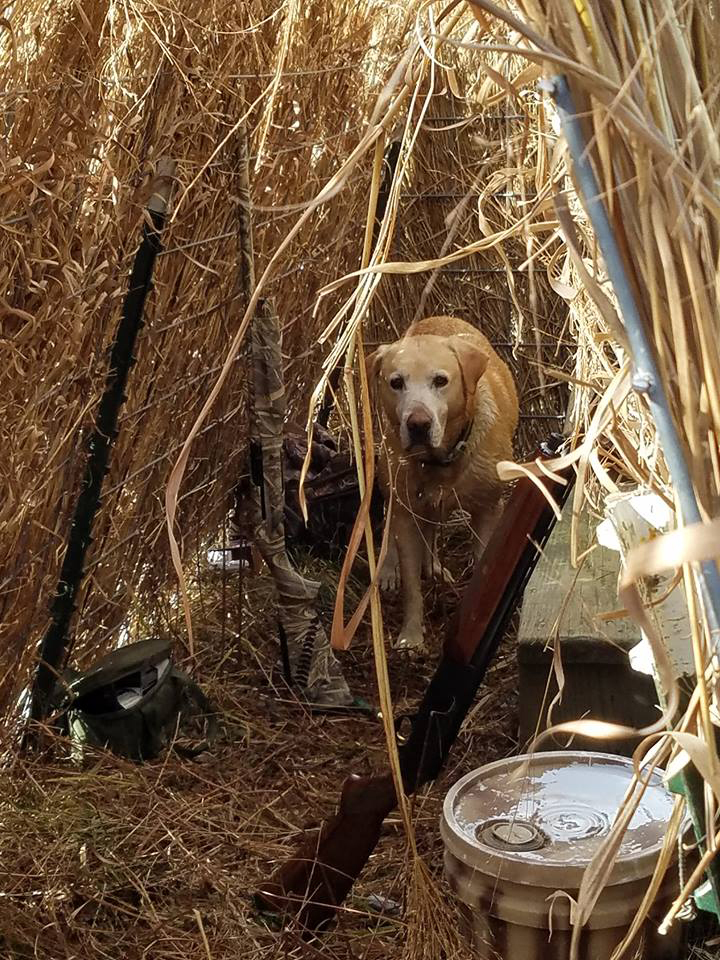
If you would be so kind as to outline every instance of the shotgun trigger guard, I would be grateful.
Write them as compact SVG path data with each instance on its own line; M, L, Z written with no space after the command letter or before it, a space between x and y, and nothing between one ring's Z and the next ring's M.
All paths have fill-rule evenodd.
M425 780L435 779L445 759L446 752L443 735L444 720L448 719L454 714L456 707L456 697L446 710L431 710L429 714L421 751L418 767L418 780L421 784ZM436 750L430 747L431 734L435 734Z
M394 722L397 746L403 746L408 740L418 715L416 711L415 713L407 713L396 715ZM403 733L403 727L407 727L408 723L410 726L407 736Z
M457 709L457 698L453 697L447 709L431 709L426 713L405 714L398 717L396 721L398 728L401 722L409 720L411 725L409 735L400 740L400 731L396 730L396 736L399 742L402 771L406 790L411 793L419 786L435 778L444 763L446 750L444 731Z

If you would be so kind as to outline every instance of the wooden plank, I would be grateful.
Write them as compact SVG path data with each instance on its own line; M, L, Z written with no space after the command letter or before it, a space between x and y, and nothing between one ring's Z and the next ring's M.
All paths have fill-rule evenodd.
M588 553L577 571L570 565L570 511L568 507L561 521L557 524L525 592L520 622L519 641L534 647L543 638L549 637L558 618L562 640L574 638L596 641L594 656L611 655L616 647L625 653L640 640L639 631L630 620L620 619L603 622L597 615L617 609L617 586L621 560L617 553L600 546ZM592 537L588 518L581 523L581 542L587 542Z

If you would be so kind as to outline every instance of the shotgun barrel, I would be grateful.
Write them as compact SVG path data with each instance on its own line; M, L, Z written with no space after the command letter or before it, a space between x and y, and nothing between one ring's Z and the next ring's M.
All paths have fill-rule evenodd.
M555 522L555 513L541 491L527 477L518 480L501 518L467 586L459 610L445 640L442 657L412 723L409 739L398 747L404 791L409 795L436 778L443 766ZM398 803L390 770L371 777L350 776L343 785L337 814L322 825L319 835L308 837L296 855L280 867L255 895L256 906L295 917L306 930L319 930L331 921L377 845L384 819ZM552 482L547 484L559 504L565 503L574 475L570 469L564 472L565 486ZM554 435L535 455L543 460L555 455L563 438Z

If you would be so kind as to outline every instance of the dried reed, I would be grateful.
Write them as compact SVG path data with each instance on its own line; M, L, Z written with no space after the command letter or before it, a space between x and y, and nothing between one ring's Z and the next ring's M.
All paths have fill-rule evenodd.
M28 675L34 638L42 627L80 465L81 443L100 387L103 355L136 239L142 188L157 156L176 159L181 188L117 453L77 631L76 652L81 658L106 647L128 618L184 636L164 539L161 497L167 474L195 423L198 428L178 478L177 525L186 569L199 557L221 518L243 460L242 368L230 347L251 311L236 295L233 133L247 116L255 132L254 207L265 216L257 239L259 277L272 264L262 292L293 308L285 320L286 376L295 412L302 411L320 378L375 339L403 331L420 306L481 318L487 333L508 343L528 414L557 411L572 385L572 424L579 475L574 510L602 510L602 497L627 481L645 484L673 504L674 497L652 422L630 387L622 326L571 180L549 105L529 89L539 73L566 72L590 133L594 162L662 370L705 519L715 518L720 492L720 342L713 332L718 308L718 105L710 69L719 49L717 4L583 0L518 0L514 5L472 0L472 14L461 4L413 6L410 26L396 9L313 2L302 17L295 2L268 13L258 2L241 6L173 0L168 4L24 4L0 39L5 109L2 210L4 317L8 330L3 429L7 435L7 496L0 510L0 549L4 558L2 704L11 708ZM709 710L714 690L707 623L700 619L697 689L683 719L685 742L716 783ZM361 258L374 150L383 137L401 139L401 158L375 245ZM227 374L202 425L196 416L225 361ZM358 427L341 406L337 428L358 443ZM691 608L704 613L690 574L681 580ZM430 913L427 887L416 886L422 919ZM384 671L380 620L373 625L381 677ZM147 889L128 880L143 904ZM587 547L574 539L574 560ZM688 572L697 555L684 553Z
M72 656L80 665L117 642L118 634L143 629L185 637L164 530L163 492L168 473L227 355L245 307L237 289L238 122L247 115L251 135L258 276L297 217L353 150L377 94L414 25L398 9L314 3L301 18L282 6L269 15L263 4L177 3L161 7L150 3L73 5L33 2L18 6L0 40L4 117L0 224L3 271L4 388L2 392L6 496L0 509L0 638L0 710L11 715L26 682L56 580L111 338L137 242L145 190L157 157L170 154L178 165L174 215L161 256L99 520L74 634ZM393 247L435 255L449 217L461 243L475 230L472 203L457 213L458 196L471 197L480 170L497 178L507 156L506 133L520 139L524 122L504 118L501 103L490 118L438 84L399 193ZM286 376L292 415L301 416L329 347L315 344L339 302L331 293L316 307L318 290L360 263L371 156L362 156L341 194L306 221L266 291L283 309ZM539 328L544 363L561 368L569 350L553 346L566 320L557 295L539 279L534 318L524 324L525 278L516 273L517 295L509 297L501 259L494 255L473 257L470 274L441 273L426 300L426 310L455 309L468 318L483 315L487 331L508 358L519 340L514 364L531 416L562 410L564 384L540 394L534 326ZM193 445L178 508L177 525L186 570L195 570L217 534L238 476L245 468L244 362L232 362L228 379ZM375 301L366 336L377 340L404 328L417 308L426 277L388 277ZM491 201L510 223L522 197L497 197ZM529 445L536 427L554 422L524 420L523 446ZM342 433L350 424L343 408L334 426ZM472 68L467 85L482 85L482 74ZM456 158L451 176L444 167L448 152ZM512 266L524 255L518 244Z

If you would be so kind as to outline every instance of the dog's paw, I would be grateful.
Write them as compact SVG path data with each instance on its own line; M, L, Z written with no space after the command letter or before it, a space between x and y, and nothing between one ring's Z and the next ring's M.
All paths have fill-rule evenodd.
M415 626L407 625L401 629L399 637L395 645L395 648L412 656L417 656L422 655L428 652L424 639L424 630L422 625Z
M432 571L433 578L438 581L447 585L451 585L455 583L455 579L449 570L441 564L439 560L435 559L433 562Z
M381 570L379 577L379 585L381 590L385 592L394 592L398 590L400 586L400 577L399 564L388 563L386 560Z

